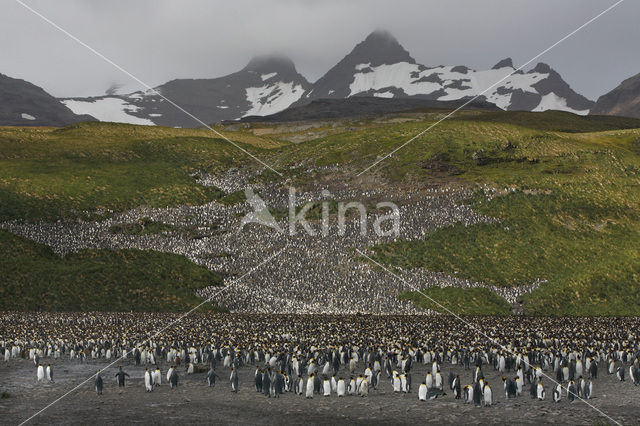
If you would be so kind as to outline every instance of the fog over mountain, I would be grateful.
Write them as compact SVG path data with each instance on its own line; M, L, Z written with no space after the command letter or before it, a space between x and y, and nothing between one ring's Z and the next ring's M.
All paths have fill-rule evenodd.
M101 2L93 0L30 0L26 3L153 87L175 79L212 78L231 74L243 68L251 57L277 52L292 59L299 73L312 83L318 80L368 34L377 28L388 29L418 63L430 67L461 64L474 69L490 69L500 58L511 57L516 68L612 4L612 0L580 0L550 1L498 0L487 2L452 0L445 2L406 0L395 2L357 0L344 2L334 0L318 2L286 0L245 1L155 0ZM0 73L29 81L57 97L82 97L103 95L110 87L121 85L118 93L130 93L146 89L12 0L2 3L0 17ZM640 13L640 3L626 1L531 64L525 72L540 62L550 64L576 92L594 100L640 70L640 57L636 54L640 28L635 22Z

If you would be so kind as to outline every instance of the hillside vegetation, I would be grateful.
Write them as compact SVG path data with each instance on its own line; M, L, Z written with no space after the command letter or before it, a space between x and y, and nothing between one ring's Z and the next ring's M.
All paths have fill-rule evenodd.
M530 113L478 113L474 111L443 122L384 160L361 178L355 175L436 121L440 113L397 114L408 120L354 120L343 131L325 132L326 126L318 126L318 138L313 138L314 129L304 129L305 142L292 143L280 138L279 124L253 124L272 131L253 132L244 128L227 133L232 139L285 174L292 184L301 185L318 179L320 172L308 172L309 167L334 166L348 184L356 186L369 179L407 187L442 185L470 187L477 192L467 202L480 213L500 219L497 223L465 226L457 224L431 232L421 241L398 241L373 247L377 260L391 266L423 267L498 286L515 286L543 281L539 288L522 300L528 314L611 315L640 315L640 120L611 117L582 117L560 112ZM218 189L197 185L191 174L197 170L217 171L232 167L256 167L250 158L223 140L203 131L156 128L98 123L87 123L61 129L0 128L0 219L51 220L67 217L83 217L82 211L110 210L120 211L140 205L160 206L201 203L230 196ZM429 289L462 313L504 313L506 308L488 294ZM282 178L264 169L257 178L278 182Z
M0 310L71 311L149 311L182 312L194 308L202 301L193 294L193 290L212 285L222 285L222 278L205 268L194 264L182 256L149 251L129 250L83 250L61 258L48 247L0 230L0 269L3 275L0 287ZM207 310L218 310L208 303L200 308Z

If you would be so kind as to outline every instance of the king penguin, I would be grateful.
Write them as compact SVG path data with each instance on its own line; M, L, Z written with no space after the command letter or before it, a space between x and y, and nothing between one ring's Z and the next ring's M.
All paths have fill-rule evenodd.
M537 389L536 394L538 400L544 400L546 395L544 387L541 380L539 380L537 385Z
M232 366L231 374L230 376L230 380L231 388L232 392L237 393L238 391L238 375L235 366Z
M338 380L337 385L337 393L338 397L342 397L345 396L346 391L346 387L344 379L341 376Z
M419 400L422 401L426 401L427 397L427 387L425 382L423 382L419 387L418 394Z
M331 395L331 383L330 381L326 376L323 381L323 396L328 397Z
M95 380L95 388L96 392L98 395L102 395L103 389L103 380L101 376L100 370L98 370Z
M151 374L148 369L145 369L144 378L145 388L147 392L149 392L153 391L153 383L152 379Z
M312 398L313 398L314 388L314 373L310 374L307 380L306 387L306 395L305 395L307 399Z
M38 365L37 370L37 381L39 382L43 380L45 376L44 369L42 365Z
M53 382L53 372L52 368L50 364L48 364L46 370L46 377L49 382Z
M558 383L554 389L553 394L553 401L556 402L560 402L561 400L562 392L562 388L560 384Z
M369 392L369 385L367 380L366 378L361 381L359 392L361 397L367 397Z
M492 405L492 392L491 387L490 387L488 382L485 382L483 390L484 398L484 406L488 406Z

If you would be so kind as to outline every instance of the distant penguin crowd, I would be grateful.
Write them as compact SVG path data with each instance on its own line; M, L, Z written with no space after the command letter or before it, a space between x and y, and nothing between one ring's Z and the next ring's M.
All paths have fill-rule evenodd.
M143 370L141 384L149 394L160 386L179 387L179 374L201 375L203 386L216 387L225 376L231 393L251 391L271 399L289 394L311 399L321 397L368 397L383 385L394 393L415 395L417 403L446 397L477 406L490 407L499 399L509 400L526 397L550 404L592 399L598 391L597 380L603 372L624 386L630 386L640 392L640 320L635 318L539 318L517 317L467 319L484 334L455 318L443 316L350 316L215 314L198 313L149 340L144 333L172 320L169 314L87 314L16 313L2 315L0 354L4 360L21 359L34 363L36 382L55 383L52 361L91 362L108 367L96 372L92 382L97 396L108 392L112 382L124 389L131 376L125 369ZM239 370L253 368L252 381L242 383ZM489 381L484 375L488 368L502 378L502 383ZM426 374L417 373L418 364Z

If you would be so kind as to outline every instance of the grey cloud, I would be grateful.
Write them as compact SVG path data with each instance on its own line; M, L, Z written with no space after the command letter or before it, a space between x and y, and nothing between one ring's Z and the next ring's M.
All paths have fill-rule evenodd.
M285 54L293 59L299 71L314 82L374 29L384 28L392 32L417 61L426 65L462 64L475 68L489 68L504 57L511 56L517 67L614 2L599 0L539 0L535 2L519 0L478 1L474 0L425 1L411 0L388 1L376 0L326 1L322 2L283 0L242 1L113 0L109 1L91 0L27 0L28 4L150 85L158 85L174 78L215 77L237 71L255 55L276 52ZM0 73L28 80L57 96L84 96L101 94L113 85L122 85L125 91L139 90L140 85L11 0L0 0ZM635 22L640 13L640 2L627 1L541 58L559 72L577 92L594 99L617 85L621 80L640 71L640 57L637 52L640 29Z

